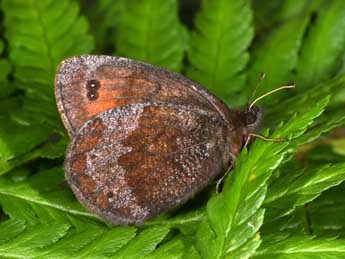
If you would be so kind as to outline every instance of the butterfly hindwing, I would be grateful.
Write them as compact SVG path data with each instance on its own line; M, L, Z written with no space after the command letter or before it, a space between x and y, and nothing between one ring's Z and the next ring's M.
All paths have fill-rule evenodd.
M187 105L171 104L160 102L150 102L146 103L133 104L109 110L97 115L86 123L75 136L68 150L66 160L66 176L72 189L82 203L101 217L106 219L114 224L139 224L165 210L174 208L193 196L214 178L221 173L229 159L229 145L226 141L227 127L218 112Z

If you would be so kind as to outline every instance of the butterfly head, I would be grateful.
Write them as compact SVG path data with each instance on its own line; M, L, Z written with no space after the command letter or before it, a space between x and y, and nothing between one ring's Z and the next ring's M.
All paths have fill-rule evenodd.
M237 135L241 140L242 144L239 146L243 146L243 145L248 137L251 133L256 133L261 122L263 118L264 114L263 108L260 106L252 106L254 107L247 108L240 110L236 111L233 115L232 120L232 125L238 125L234 128L236 128Z
M251 101L255 94L256 90L254 92L246 108L238 111L232 114L231 122L232 125L236 125L235 129L236 137L232 136L232 152L235 156L239 153L241 149L249 144L252 137L258 137L267 141L282 141L282 139L271 139L261 135L257 133L259 125L263 118L264 114L263 108L260 106L254 105L263 98L277 91L284 89L294 88L296 86L293 84L288 84L274 89L266 93ZM262 75L261 81L264 77ZM256 88L257 90L258 84Z
M255 132L257 129L263 118L264 114L263 108L260 106L254 106L243 111L242 112L242 118L244 127L246 128L248 133Z

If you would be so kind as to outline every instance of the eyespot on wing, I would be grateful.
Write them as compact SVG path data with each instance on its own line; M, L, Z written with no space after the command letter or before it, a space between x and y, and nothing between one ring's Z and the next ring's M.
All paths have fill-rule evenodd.
M73 137L86 121L106 110L130 104L152 102L167 102L179 104L189 104L207 110L217 110L222 116L225 122L228 116L229 110L221 101L196 83L182 76L158 67L141 62L125 58L100 55L83 55L70 58L63 61L60 65L57 71L55 81L55 94L58 108L65 126L70 136Z

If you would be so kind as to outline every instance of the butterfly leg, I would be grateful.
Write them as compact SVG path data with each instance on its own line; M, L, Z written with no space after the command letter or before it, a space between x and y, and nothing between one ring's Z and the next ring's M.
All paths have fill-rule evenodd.
M218 179L216 186L216 193L220 193L222 185L226 176L228 175L230 171L234 166L234 162L235 160L233 159L225 172L220 179Z
M249 133L249 134L246 140L244 147L248 147L247 146L250 142L250 141L252 138L253 137L259 138L265 141L274 142L284 142L289 140L286 138L269 138L259 134L255 133Z

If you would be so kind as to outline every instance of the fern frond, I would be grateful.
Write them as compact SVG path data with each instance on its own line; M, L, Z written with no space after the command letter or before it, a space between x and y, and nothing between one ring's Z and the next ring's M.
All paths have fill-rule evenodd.
M183 243L177 239L162 245L157 251L153 251L171 230L166 226L156 226L150 227L138 232L136 228L130 227L119 227L109 228L95 220L79 216L74 216L63 211L9 196L0 195L0 204L4 211L10 218L0 224L0 256L20 258L101 258L141 258L145 256L148 258L155 258L172 250L171 258L176 258L183 254ZM3 236L2 233L9 233L9 236Z
M137 235L135 239L134 239L116 253L112 258L116 259L117 258L139 258L149 254L153 251L156 247L164 238L169 232L169 228L165 227L153 227L144 230Z
M47 170L44 170L19 182L15 181L10 177L17 172L13 171L8 177L0 177L0 195L1 195L11 198L16 198L39 205L57 209L72 215L80 215L95 218L95 215L86 211L75 198L69 187L64 185L65 181L62 167L58 167ZM188 226L190 226L194 229L195 225L205 216L204 210L196 210L188 213L182 213L174 217L167 219L156 218L145 223L144 227L165 226L171 228L180 228L182 232L186 233L189 229Z
M97 1L81 1L82 6L82 10L85 14L90 22L90 29L94 37L95 43L95 52L101 54L110 54L113 47L112 40L112 36L117 28L120 19L121 13L126 12L126 3L129 1L123 0L119 0L115 1L111 0L99 0Z
M5 98L3 97L8 97L13 90L13 87L8 80L8 76L11 71L11 66L7 58L0 58L0 99ZM0 42L0 55L2 55L5 47L5 45L4 43L1 39Z
M238 253L242 250L244 254L248 252L240 249L255 241L254 248L260 240L254 238L263 221L263 210L260 208L265 197L267 181L275 168L277 168L282 161L283 157L288 151L287 147L290 145L286 142L280 143L265 142L255 141L251 148L250 155L244 150L237 159L235 169L224 183L223 192L210 199L207 205L207 213L208 217L200 224L197 235L197 247L204 258L222 258L226 256L230 253ZM293 139L299 136L305 131L312 121L322 113L329 99L325 98L305 113L299 116L295 116L287 123L278 128L273 135L275 137L282 137L291 136ZM250 257L247 253L246 258ZM250 252L254 253L255 249Z
M26 94L24 101L24 108L26 112L30 117L26 119L29 124L33 120L45 121L55 125L59 122L54 97L53 85L56 68L60 61L65 58L74 55L91 52L93 45L93 38L87 33L88 27L87 20L79 15L79 7L76 1L72 0L61 1L47 0L38 1L36 0L4 0L2 3L2 8L5 14L5 23L6 37L9 43L10 53L10 59L13 64L15 72L14 76L19 87L25 90Z
M5 178L0 178L0 194L9 197L16 197L32 203L58 209L72 214L83 215L91 217L95 217L94 215L86 211L75 199L70 189L59 187L65 181L62 167L54 168L44 171L42 171L29 178L24 181L16 183L9 179Z
M92 38L87 32L88 27L85 19L79 15L79 6L74 0L60 2L49 0L38 1L34 0L22 0L8 1L4 0L1 5L5 15L5 32L9 45L10 60L13 66L16 87L23 89L25 93L23 100L23 107L19 109L19 105L14 109L6 108L8 114L0 117L5 123L0 123L0 148L2 155L0 155L0 174L6 173L17 166L40 157L45 151L49 152L48 157L57 157L62 155L61 149L52 151L48 146L64 146L65 142L48 144L49 140L55 129L61 127L60 120L58 115L54 97L54 76L57 65L63 58L74 55L89 52L92 48L93 42ZM46 142L37 149L32 149ZM30 134L23 134L23 132L30 132Z
M25 230L26 226L25 222L23 220L11 219L9 220L7 220L0 223L0 231L1 229L0 236L0 244L4 243L14 238L18 235L23 231Z
M286 172L275 181L273 183L270 187L265 200L264 205L267 208L268 220L273 221L280 217L284 216L293 212L297 206L301 206L317 198L324 191L345 181L345 163L340 163L338 164L324 166L310 172L296 171L290 171Z
M316 238L309 236L296 236L294 237L286 238L277 242L273 244L265 245L265 242L253 258L256 259L277 259L275 258L290 259L327 258L338 259L344 258L345 254L345 239L325 238Z
M302 48L301 55L297 68L297 82L301 89L309 87L320 82L328 79L335 75L341 64L345 47L345 2L341 0L336 0L334 1L324 2L324 5L318 11L318 16L314 25L310 29L308 36Z
M25 230L20 233L14 238L2 244L0 248L0 255L10 254L14 257L25 258L70 258L74 254L84 254L86 258L88 253L96 252L101 247L105 249L98 255L109 252L109 240L105 238L116 231L108 230L105 226L86 219L69 216L65 213L55 209L42 206L11 197L0 196L0 202L6 214L10 216L10 221L15 220L20 220L25 222ZM116 244L120 239L125 240L127 235L129 241L135 234L135 229L129 228L124 232L116 232L118 234L122 234L121 237L117 237L111 236L114 246L112 251L116 251ZM19 242L20 240L26 241L25 246ZM41 228L46 229L46 232L40 232ZM104 240L104 243L98 244L100 240ZM91 249L86 249L89 245Z
M155 258L159 255L166 253L172 249L176 249L171 254L171 258L177 258L183 254L183 243L176 240L169 244L164 245L151 254L168 233L174 223L148 226L136 236L136 229L125 227L107 228L90 213L86 212L75 199L70 190L60 186L64 179L60 168L41 172L25 180L16 183L5 177L0 178L0 204L5 213L11 218L0 225L0 233L13 233L5 237L0 234L0 256L10 254L15 257L36 258L41 256L45 258L70 258L72 253L74 258L138 258L146 255L150 258ZM35 231L47 225L47 235L51 235L58 230L53 228L66 227L58 239L53 239ZM26 244L27 250L23 246L19 246L18 240L30 239L37 235L37 244L43 249L39 249L30 243ZM33 230L25 235L27 227ZM55 226L50 226L49 222L56 222ZM48 244L40 241L44 237ZM17 245L11 245L15 241ZM22 222L26 222L23 226Z
M316 102L326 96L331 96L331 101L328 107L333 109L332 105L334 104L333 99L337 96L339 91L344 88L345 84L345 76L344 75L332 79L325 82L317 85L303 92L297 93L290 97L276 100L271 98L271 104L267 107L265 107L265 118L264 123L269 122L271 126L280 122L282 117L290 117L297 113L302 113L309 109L310 103ZM325 117L320 117L321 120L325 120L330 119L329 121L331 125L331 120L338 121L341 123L341 114L334 114L334 116L330 116L327 113ZM289 109L285 108L289 106Z
M345 202L344 198L345 188L345 183L340 184L342 185L330 189L322 194L322 195L315 200L308 204L306 212L308 213L309 218L311 227L314 235L321 236L337 236L343 238L345 237Z
M248 1L240 0L222 0L218 1L204 0L195 21L196 30L191 36L188 57L191 64L187 71L187 75L204 86L208 88L219 97L233 104L239 104L241 100L229 99L236 93L245 86L246 75L245 68L249 59L249 55L247 49L253 37L253 29L251 25L252 19L252 11Z
M178 4L176 0L167 0L163 1L155 0L151 0L143 1L136 0L128 2L127 11L122 14L116 35L115 36L117 54L123 56L143 61L179 72L181 68L184 51L186 47L186 37L184 29L179 21L177 12Z
M46 125L37 124L25 125L20 124L16 121L13 120L9 114L4 114L2 113L0 117L0 175L4 174L11 170L17 166L34 159L40 156L35 152L31 152L32 150L46 140L52 131L50 127ZM18 105L16 100L11 100L12 104L6 103L6 109L11 109L11 105ZM30 132L30 134L23 134L23 132ZM12 110L16 110L15 106Z
M152 253L144 257L146 259L160 259L164 258L165 259L175 259L182 258L183 254L183 243L180 239L175 239L161 246ZM190 254L186 254L187 257L191 259Z
M299 50L305 30L309 21L309 16L304 16L296 18L287 21L278 27L272 32L268 36L264 41L254 47L252 51L252 58L248 73L248 84L249 88L245 89L249 97L252 92L260 77L260 74L265 73L266 77L262 82L258 91L257 96L260 96L260 93L265 93L272 89L292 81L292 73L296 66L298 61L298 54ZM277 99L278 92L270 98L268 97L263 100L268 104L271 98Z
M253 1L254 17L255 29L256 33L259 37L272 29L276 26L285 22L291 19L295 19L299 16L309 16L311 12L313 12L318 9L322 5L323 1L313 1L303 0L299 1L291 0L279 1L261 0L259 1ZM284 39L284 40L288 40L288 37Z

